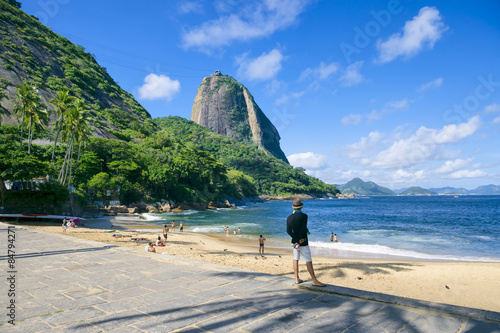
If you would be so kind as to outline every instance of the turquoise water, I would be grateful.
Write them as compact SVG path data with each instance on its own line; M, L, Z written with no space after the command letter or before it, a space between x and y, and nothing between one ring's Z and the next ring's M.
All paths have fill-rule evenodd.
M309 215L308 227L311 233L309 237L311 247L325 255L336 257L411 258L419 260L500 261L500 196L466 196L398 197L368 197L353 199L338 199L305 201L304 212ZM229 226L232 234L235 229L241 228L243 232L236 237L257 239L259 234L263 234L268 240L268 245L287 247L289 243L289 237L286 233L286 217L292 212L291 201L272 201L231 209L221 209L213 211L186 211L181 214L145 214L148 225L158 225L183 220L189 231L223 235L223 226ZM330 243L330 236L332 232L337 234L339 243Z

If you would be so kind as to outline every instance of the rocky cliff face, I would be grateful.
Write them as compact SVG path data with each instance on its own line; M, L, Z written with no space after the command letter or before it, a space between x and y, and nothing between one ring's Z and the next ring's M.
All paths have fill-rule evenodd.
M281 149L279 143L280 137L277 130L255 102L252 95L243 85L227 75L217 75L216 74L205 77L200 85L192 107L191 120L219 134L224 135L237 141L247 144L255 143L261 149L288 163L285 155Z

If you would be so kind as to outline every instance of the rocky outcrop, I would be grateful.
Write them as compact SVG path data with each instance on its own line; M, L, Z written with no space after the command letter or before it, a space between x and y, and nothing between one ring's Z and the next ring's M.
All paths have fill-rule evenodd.
M215 74L205 77L200 85L192 106L191 120L217 133L246 144L255 144L261 149L288 163L288 161L279 144L280 138L278 131L255 102L253 97L247 89L233 78L226 75Z

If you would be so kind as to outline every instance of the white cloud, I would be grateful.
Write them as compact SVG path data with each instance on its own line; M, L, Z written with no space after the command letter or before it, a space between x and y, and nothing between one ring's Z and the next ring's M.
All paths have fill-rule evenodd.
M353 144L347 145L346 150L346 155L351 159L359 159L357 158L365 159L368 155L382 139L384 136L384 134L377 131L374 131L369 133L368 137L362 137L358 142ZM361 163L364 164L366 163Z
M362 61L358 61L348 66L344 73L340 78L340 81L343 86L353 86L358 84L362 82L364 79L363 75L359 72L364 62Z
M494 120L493 118L493 123L497 124L500 123L500 116L498 118L497 116Z
M317 80L324 80L328 78L332 74L336 73L339 69L339 65L338 64L333 62L329 64L323 63L325 62L320 62L319 66L315 68L308 68L304 70L301 74L299 78L299 82L307 78L312 77Z
M464 123L458 125L454 124L448 125L439 130L420 127L415 134L406 139L402 139L393 143L390 147L382 151L368 162L371 166L381 168L398 168L420 164L439 157L440 148L445 145L458 142L467 137L475 133L481 125L481 120L479 116L474 116Z
M291 165L295 167L300 167L304 168L308 170L322 169L322 168L326 167L325 159L326 161L327 156L313 153L314 152L308 152L302 153L293 154L287 157Z
M145 84L140 87L138 91L139 98L148 100L163 99L170 101L176 93L177 94L180 90L180 82L177 80L171 80L168 76L162 75L158 75L151 73L144 78Z
M405 98L401 100L391 101L386 103L386 107L390 107L394 109L399 109L406 108L409 106L409 102L407 98Z
M390 174L390 177L394 183L413 183L420 179L424 178L425 173L424 170L418 170L414 172L410 172L406 170L400 169L399 169L394 172Z
M285 94L275 100L275 105L281 105L286 104L291 101L289 100L294 100L298 101L305 93L305 91L302 91L298 92L293 92Z
M272 35L275 31L284 29L296 23L299 15L303 12L309 1L295 0L287 0L283 1L271 0L264 0L256 2L241 2L241 5L236 5L232 9L235 13L230 13L215 20L206 21L199 26L187 29L182 35L183 45L186 48L194 48L207 53L214 49L226 46L235 41L245 41L259 38L263 38Z
M455 179L472 178L478 178L488 176L488 173L485 172L481 170L476 170L472 171L468 170L461 170L453 173L448 177L451 178Z
M419 89L419 91L423 92L429 89L431 89L436 88L441 86L443 82L443 78L441 77L421 85Z
M440 167L434 172L438 173L448 173L463 169L469 166L472 159L462 160L464 159L457 159L453 161L447 161Z
M485 107L485 111L490 113L499 112L500 112L500 104L498 104L494 103L494 104L489 105Z
M238 75L250 80L266 80L274 78L278 72L282 67L281 62L285 59L281 52L277 49L274 49L268 53L264 53L260 56L256 58L252 59L248 59L248 53L243 55L235 60L239 64Z
M179 8L178 9L181 14L188 14L193 12L197 13L202 12L202 7L200 3L193 1L183 1L179 6Z
M421 51L426 46L432 49L436 41L440 39L444 31L448 29L444 24L438 10L434 7L427 6L420 9L419 13L410 21L406 22L402 33L393 34L387 41L383 42L380 41L376 44L380 52L378 61L382 63L389 62L401 56L411 57Z
M356 114L350 114L350 115L343 117L341 121L343 125L356 125L360 123L362 119L362 115Z

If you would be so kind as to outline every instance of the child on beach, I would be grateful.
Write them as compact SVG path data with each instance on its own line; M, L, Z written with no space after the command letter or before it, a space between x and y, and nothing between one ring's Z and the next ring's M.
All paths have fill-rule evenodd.
M65 216L62 223L63 233L66 233L67 225L67 220Z
M179 226L180 232L184 232L183 231L184 222L182 221L180 221L180 225Z

